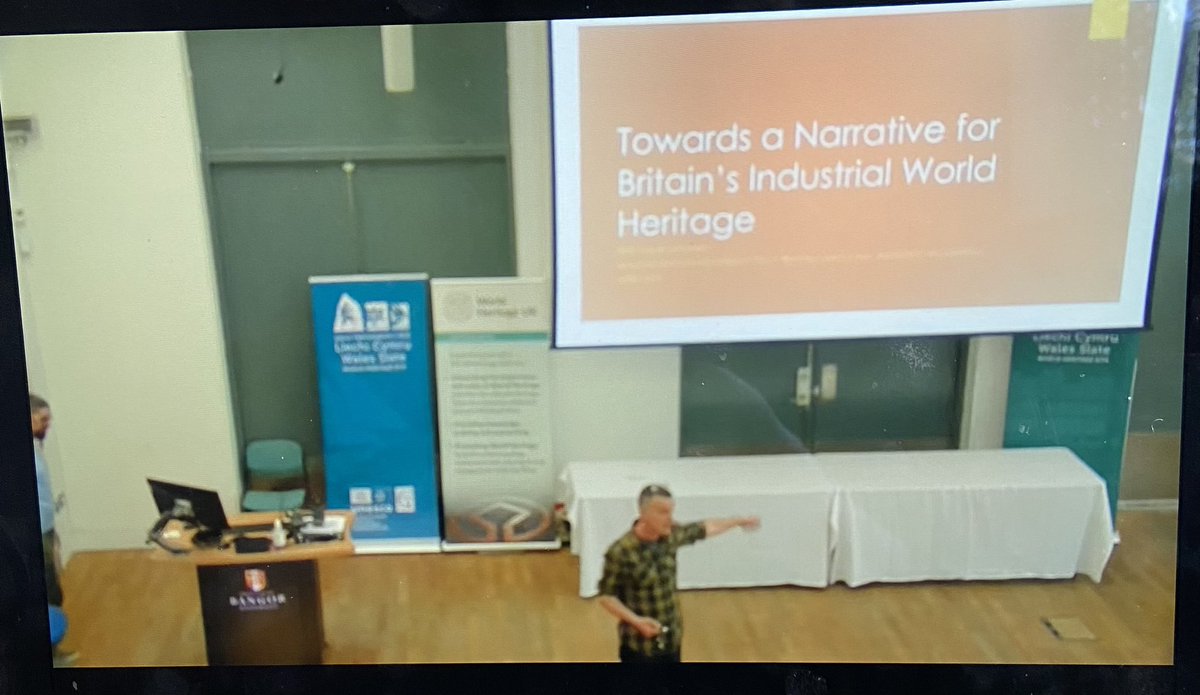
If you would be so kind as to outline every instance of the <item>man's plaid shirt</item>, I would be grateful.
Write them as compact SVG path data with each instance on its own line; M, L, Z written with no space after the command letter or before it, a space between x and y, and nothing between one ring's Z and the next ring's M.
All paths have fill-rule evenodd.
M679 548L705 538L706 532L703 522L674 526L669 536L657 542L645 542L636 537L632 529L612 544L606 552L604 570L599 586L600 595L614 596L637 615L652 618L668 628L666 634L656 638L643 638L631 625L621 622L618 629L622 646L647 656L679 651L682 643L682 627L680 610L676 589L676 553Z

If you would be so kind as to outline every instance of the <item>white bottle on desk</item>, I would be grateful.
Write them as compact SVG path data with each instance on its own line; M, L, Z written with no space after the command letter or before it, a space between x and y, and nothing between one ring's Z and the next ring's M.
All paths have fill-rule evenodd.
M287 536L280 519L276 517L272 532L272 546L276 549L281 549L286 546L287 540Z

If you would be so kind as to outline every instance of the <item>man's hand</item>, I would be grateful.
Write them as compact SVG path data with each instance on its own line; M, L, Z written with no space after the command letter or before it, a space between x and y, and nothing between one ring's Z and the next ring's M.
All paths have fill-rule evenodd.
M749 517L741 517L722 519L708 520L704 522L706 533L706 537L713 537L735 528L739 528L750 531L757 530L761 524L759 517L755 516Z
M663 629L662 624L651 618L636 614L613 595L601 595L599 599L601 607L624 623L628 624L644 638L651 639L660 635Z
M660 635L662 631L662 625L657 621L648 617L639 617L630 624L637 630L642 637L648 639L656 637Z

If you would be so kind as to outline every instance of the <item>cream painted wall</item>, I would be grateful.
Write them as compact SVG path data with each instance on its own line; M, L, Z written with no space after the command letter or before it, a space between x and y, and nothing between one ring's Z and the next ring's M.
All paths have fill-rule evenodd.
M509 118L514 220L516 243L517 275L524 277L551 278L551 260L553 222L550 87L547 23L534 21L530 22L513 22L506 25L507 41Z
M17 227L18 267L29 339L30 380L52 404L55 422L46 444L56 487L68 499L58 523L67 551L141 546L156 515L144 478L154 476L217 489L230 509L237 509L241 483L195 122L183 36L175 33L0 38L0 98L6 118L29 115L36 122L34 137L9 152L15 182L14 206L24 217Z
M963 406L960 428L960 449L997 449L1003 447L1009 382L1011 368L1012 336L988 336L969 339L964 378Z

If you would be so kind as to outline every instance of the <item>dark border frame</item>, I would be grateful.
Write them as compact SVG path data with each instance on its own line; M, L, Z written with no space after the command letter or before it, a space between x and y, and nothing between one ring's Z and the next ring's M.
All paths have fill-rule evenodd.
M112 668L52 670L46 645L48 636L31 444L25 422L27 384L14 246L0 242L0 670L0 694L75 693L296 693L367 692L576 694L613 692L617 667L595 664L315 667L275 668ZM687 664L671 672L676 685L686 693L786 693L790 695L824 695L828 693L1200 693L1200 675L1194 662L1200 650L1200 634L1195 617L1200 611L1200 463L1200 292L1200 161L1193 166L1186 332L1174 667L782 664ZM864 0L670 0L650 4L631 0L502 0L472 3L466 0L214 0L195 4L162 0L108 0L89 4L64 0L15 0L0 6L0 34L24 34L492 21L845 7L873 4ZM11 234L11 213L6 179L0 179L0 222ZM892 0L893 5L916 4L910 0ZM1194 17L1188 17L1189 31L1195 32Z

